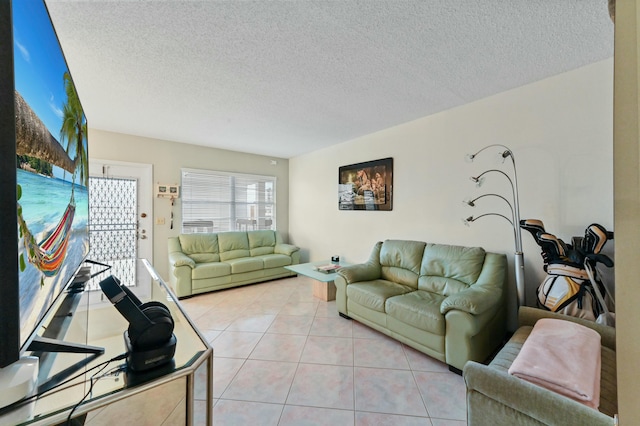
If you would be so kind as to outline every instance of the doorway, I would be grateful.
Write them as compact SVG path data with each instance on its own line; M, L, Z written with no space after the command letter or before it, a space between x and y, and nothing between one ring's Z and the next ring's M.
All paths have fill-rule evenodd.
M90 251L88 259L107 264L112 267L109 273L115 276L125 285L136 288L135 293L142 298L150 296L151 289L149 276L136 259L144 258L153 264L152 208L153 204L152 187L152 165L148 164L120 162L106 160L90 159L89 200L89 218ZM90 284L89 290L99 290L98 282Z

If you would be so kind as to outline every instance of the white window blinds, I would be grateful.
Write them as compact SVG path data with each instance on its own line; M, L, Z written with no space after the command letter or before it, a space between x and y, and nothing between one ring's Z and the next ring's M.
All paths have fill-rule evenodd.
M276 199L276 177L190 169L182 169L182 233L207 232L218 232L240 230L275 229Z

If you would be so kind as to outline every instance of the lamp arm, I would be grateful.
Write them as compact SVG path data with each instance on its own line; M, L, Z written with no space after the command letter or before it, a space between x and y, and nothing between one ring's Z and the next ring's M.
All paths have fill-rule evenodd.
M500 147L505 149L506 150L511 152L511 150L507 147L505 145L499 144L491 144L484 147L472 155L473 158L485 150L492 147Z
M502 174L509 182L511 186L512 191L512 195L514 203L513 210L513 218L515 238L516 252L522 252L522 245L521 232L519 228L520 217L519 208L519 203L515 165L515 161L512 154L509 155L512 159L514 168L514 175L515 183L508 174L501 170L497 169L490 169L485 171L473 179L478 180L487 173L492 172L496 172Z
M504 197L498 194L492 193L488 193L479 196L465 203L471 206L475 206L474 202L480 199L485 197L492 196L497 197L503 200L509 207L511 211L512 217L514 221L514 222L511 223L516 223L515 221L514 210L510 202Z
M501 174L504 175L511 185L513 191L514 184L511 178L508 174L501 170L497 169L488 169L476 177L471 178L479 181L481 177L490 172L496 172Z
M516 238L518 226L514 224L512 220L505 216L501 214L491 212L493 213L485 213L475 217L472 216L466 219L465 220L466 223L473 222L483 217L488 216L497 216L502 218L509 222L512 226L513 231L514 233L514 237L517 242L517 236ZM516 245L516 253L522 253L518 251Z
M483 217L488 216L497 216L501 217L507 221L513 226L515 227L513 221L507 217L501 214L497 213L485 213L478 216L474 217L473 216L471 220L467 220L470 222L473 222Z

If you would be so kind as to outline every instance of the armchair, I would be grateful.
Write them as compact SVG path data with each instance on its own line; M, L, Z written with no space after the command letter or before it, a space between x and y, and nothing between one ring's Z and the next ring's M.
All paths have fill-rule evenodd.
M528 307L521 307L519 311L519 328L508 342L500 351L488 366L471 361L465 365L463 373L467 389L467 422L468 426L499 425L543 425L581 426L614 425L614 417L617 412L617 392L615 328L595 323L595 322ZM508 370L531 332L534 324L541 318L556 318L581 324L598 332L601 337L601 362L600 405L598 411L562 395L525 381L509 374Z

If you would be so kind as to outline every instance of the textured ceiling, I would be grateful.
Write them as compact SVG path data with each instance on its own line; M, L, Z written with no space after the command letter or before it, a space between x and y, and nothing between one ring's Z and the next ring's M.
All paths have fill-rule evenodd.
M91 128L286 158L290 158L444 110L613 56L613 25L608 17L606 0L436 0L232 1L96 1L46 0Z

